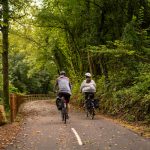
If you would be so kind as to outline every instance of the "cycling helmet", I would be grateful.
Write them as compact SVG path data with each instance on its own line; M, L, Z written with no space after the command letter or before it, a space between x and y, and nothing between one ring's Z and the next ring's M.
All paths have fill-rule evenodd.
M91 77L91 75L88 71L87 73L85 73L86 78L87 77Z
M61 71L60 74L61 75L65 75L66 74L65 71Z

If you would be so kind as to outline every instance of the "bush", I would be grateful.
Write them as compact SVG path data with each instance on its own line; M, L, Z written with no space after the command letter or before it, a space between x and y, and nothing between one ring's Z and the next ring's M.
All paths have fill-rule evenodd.
M73 88L72 93L71 100L73 101L70 101L76 105L81 106L82 105L83 97L81 93L80 92L80 87L82 80L81 82L77 82L73 85L72 90Z
M14 87L11 83L9 86L9 92L12 93L19 93L19 92L18 88Z
M101 105L100 103L101 112L104 113L111 115L120 117L128 121L141 121L146 124L150 123L150 113L149 115L150 109L150 80L149 65L140 65L138 69L140 70L138 75L137 73L136 76L132 76L132 83L128 86L122 82L126 79L130 80L129 76L125 77L124 77L126 73L124 71L125 74L122 73L117 76L113 74L113 75L110 76L109 88L107 90L105 85L104 87L104 79L102 78L97 80L97 91L98 97L101 97Z

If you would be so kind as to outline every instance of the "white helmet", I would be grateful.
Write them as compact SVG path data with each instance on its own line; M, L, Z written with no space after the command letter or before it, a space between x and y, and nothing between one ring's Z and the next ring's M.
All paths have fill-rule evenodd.
M61 75L65 75L67 73L65 71L61 71L60 74Z
M87 73L85 73L86 78L87 77L91 77L91 75L88 71Z

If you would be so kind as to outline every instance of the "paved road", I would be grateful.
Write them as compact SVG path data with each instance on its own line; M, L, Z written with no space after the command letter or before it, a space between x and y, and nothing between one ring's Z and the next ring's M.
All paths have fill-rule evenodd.
M23 129L16 139L13 144L8 146L5 150L65 150L150 150L150 139L146 139L117 124L109 120L106 120L98 116L93 120L87 119L84 113L72 111L70 113L70 118L66 125L61 122L60 115L55 106L55 105L51 104L47 101L36 101L32 102L29 102L24 105L21 111L27 115L26 121L23 126Z

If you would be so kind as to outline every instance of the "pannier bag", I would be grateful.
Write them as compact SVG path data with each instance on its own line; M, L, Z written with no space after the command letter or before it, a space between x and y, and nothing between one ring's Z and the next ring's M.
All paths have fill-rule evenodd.
M95 108L99 108L99 100L98 99L94 99L94 106Z
M56 105L58 110L61 110L62 109L62 105L61 100L58 96L56 99Z

